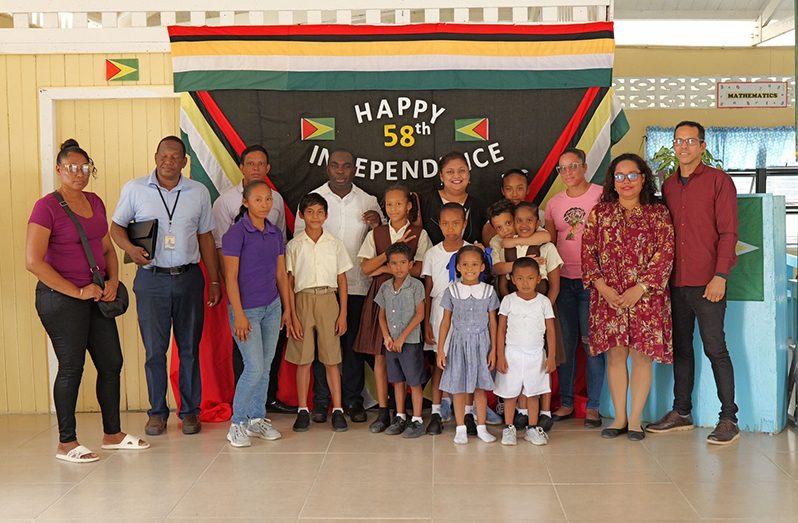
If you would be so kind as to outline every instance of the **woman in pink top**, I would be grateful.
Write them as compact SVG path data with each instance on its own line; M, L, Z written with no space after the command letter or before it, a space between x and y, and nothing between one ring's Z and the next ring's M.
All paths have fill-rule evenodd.
M115 320L104 317L96 305L97 301L114 301L118 286L118 260L108 235L108 224L104 204L96 194L83 191L95 170L93 162L75 140L70 139L63 144L57 157L56 172L61 183L58 192L82 225L98 266L106 281L104 289L93 283L89 264L76 227L53 194L46 195L35 203L28 223L26 249L26 268L39 279L36 289L36 309L53 346L58 362L58 372L54 383L53 394L59 428L59 442L56 459L81 464L96 461L100 458L89 449L79 444L76 435L75 410L87 349L97 370L96 393L101 408L104 434L102 448L106 450L149 448L147 442L120 431L120 375L122 364L122 354Z
M564 263L560 270L560 292L556 301L557 309L562 329L562 337L567 360L558 367L561 407L553 413L552 420L557 421L571 418L575 416L573 387L576 364L576 349L580 336L587 360L586 375L588 399L586 409L585 426L591 428L600 427L602 423L599 413L599 405L606 364L604 354L590 355L588 340L588 326L590 291L583 286L581 260L582 236L587 217L601 197L603 187L590 183L586 178L587 167L585 154L581 149L569 148L561 156L556 169L567 188L550 199L545 208L545 228L549 232Z

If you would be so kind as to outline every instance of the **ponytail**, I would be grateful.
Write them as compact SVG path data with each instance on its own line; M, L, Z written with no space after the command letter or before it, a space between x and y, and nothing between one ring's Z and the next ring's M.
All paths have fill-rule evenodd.
M240 207L238 215L235 217L233 223L237 223L246 214L248 210L246 206L242 204Z

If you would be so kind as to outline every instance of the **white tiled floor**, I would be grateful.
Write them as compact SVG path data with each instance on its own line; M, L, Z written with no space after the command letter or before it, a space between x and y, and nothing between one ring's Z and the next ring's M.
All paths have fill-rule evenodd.
M55 417L30 415L0 416L0 520L52 521L273 521L277 522L368 521L702 521L798 521L798 434L794 428L775 436L744 434L739 442L729 447L710 447L704 442L708 429L670 435L650 436L643 442L601 439L597 430L584 429L578 420L563 421L553 429L549 446L536 448L520 439L517 448L471 441L466 447L453 445L451 427L441 436L411 440L368 433L367 424L351 424L347 433L332 433L327 425L313 424L309 433L295 434L290 429L294 416L276 415L272 421L285 437L273 443L255 439L251 448L233 449L224 441L228 424L205 424L200 435L183 436L173 416L166 436L149 438L153 448L142 452L100 450L101 426L99 414L79 414L78 427L81 443L97 451L102 459L99 463L74 465L53 459L57 438ZM141 413L124 413L122 429L141 436L146 417Z

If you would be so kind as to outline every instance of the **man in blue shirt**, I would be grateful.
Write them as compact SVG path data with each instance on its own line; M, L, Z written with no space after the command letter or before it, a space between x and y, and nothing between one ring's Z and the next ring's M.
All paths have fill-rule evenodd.
M203 301L205 282L199 263L201 257L209 276L208 305L213 307L221 300L215 244L212 234L214 226L209 192L203 184L181 176L187 162L185 146L180 138L169 135L160 141L155 156L156 168L150 175L130 181L123 188L113 219L110 232L114 241L139 267L134 281L139 325L146 351L145 371L151 406L145 432L149 435L161 435L165 430L169 411L166 401L168 379L166 356L173 326L180 359L179 379L180 412L183 434L196 434L201 428L199 417L201 390L199 359L199 345L203 328L204 310ZM158 233L153 254L132 244L128 237L127 228L131 221L140 221L158 219Z

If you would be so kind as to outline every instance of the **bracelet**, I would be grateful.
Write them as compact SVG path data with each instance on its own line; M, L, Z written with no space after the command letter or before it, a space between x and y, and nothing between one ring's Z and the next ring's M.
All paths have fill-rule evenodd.
M210 282L209 285L220 285L220 283L215 281L214 282Z

